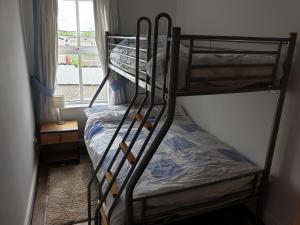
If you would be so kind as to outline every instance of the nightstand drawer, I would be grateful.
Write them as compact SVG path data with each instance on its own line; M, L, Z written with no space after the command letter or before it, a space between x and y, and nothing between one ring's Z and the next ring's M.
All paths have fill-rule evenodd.
M78 132L76 131L72 131L70 132L52 133L41 134L41 144L54 144L70 142L77 142L79 138L78 137Z
M66 132L62 133L61 141L62 143L69 142L75 142L79 141L78 132L76 131L72 132Z
M61 133L49 133L45 134L41 134L41 144L54 144L61 143Z

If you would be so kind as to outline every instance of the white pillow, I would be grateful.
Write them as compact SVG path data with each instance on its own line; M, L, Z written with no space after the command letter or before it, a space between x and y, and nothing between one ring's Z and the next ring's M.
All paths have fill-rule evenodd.
M105 122L120 121L123 117L125 113L128 106L129 105L105 105L103 106L98 106L90 108L85 109L85 113L89 120L90 119L98 119L103 122ZM177 105L175 110L175 114L174 117L182 117L186 116L186 114L181 106ZM161 108L160 106L154 106L149 116L156 117L158 116ZM127 119L131 119L135 116L137 109L136 107L133 107L127 117ZM142 113L143 115L146 111L148 106L145 106L143 110L142 109ZM167 112L166 108L165 111L162 118L166 117Z
M86 115L89 119L92 118L97 118L105 120L112 118L116 118L115 119L119 118L123 116L128 106L129 105L103 105L101 106L97 106L90 108L88 108L84 110Z

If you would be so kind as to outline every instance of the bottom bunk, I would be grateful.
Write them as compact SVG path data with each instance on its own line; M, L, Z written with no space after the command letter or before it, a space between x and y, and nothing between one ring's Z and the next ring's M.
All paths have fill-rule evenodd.
M134 191L134 221L138 224L160 224L164 221L171 221L175 218L183 218L203 210L207 210L212 207L217 207L254 196L258 187L259 169L231 147L210 134L194 123L184 112L181 108L177 107L174 122L159 148L144 172ZM85 130L85 140L89 155L95 169L125 111L126 106L92 107L86 111L88 118ZM125 197L123 192L109 220L109 225L123 225L125 217ZM125 123L106 158L98 174L98 179L107 168L118 146L129 125L130 120ZM144 129L140 134L132 150L135 156L137 151L142 145L148 131ZM131 166L127 160L117 179L116 185L121 184ZM110 194L105 203L107 212L114 197ZM122 157L120 153L111 170L113 174ZM127 143L130 141L137 127L135 127L127 139ZM154 119L158 110L154 109L149 120ZM135 115L131 114L129 119Z

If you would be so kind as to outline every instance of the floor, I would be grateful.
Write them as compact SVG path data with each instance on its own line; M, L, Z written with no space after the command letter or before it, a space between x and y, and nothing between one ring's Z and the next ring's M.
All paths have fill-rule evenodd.
M254 225L254 217L245 207L241 206L236 206L231 208L212 213L198 217L193 218L173 224L169 225L198 225L200 220L202 225ZM44 220L46 207L47 197L48 173L48 169L46 165L41 165L40 169L37 189L32 218L32 225L44 225ZM86 153L80 156L86 160L88 157ZM81 223L75 225L87 225L87 223Z
M41 164L39 172L39 175L35 198L33 211L31 225L43 225L45 216L47 200L47 196L48 178L48 168L49 167L42 163ZM81 153L81 162L84 160L89 160L88 155L85 153ZM84 225L88 223L81 223L79 224L73 224L76 225ZM58 165L63 167L63 164Z

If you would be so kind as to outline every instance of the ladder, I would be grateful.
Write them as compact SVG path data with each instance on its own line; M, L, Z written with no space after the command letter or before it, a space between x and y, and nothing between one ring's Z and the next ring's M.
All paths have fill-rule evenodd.
M145 92L140 94L139 87L139 65L140 31L141 23L146 21L147 27L147 61L151 60L151 21L146 17L141 17L137 22L136 45L136 62L135 93L131 100L125 113L101 158L88 185L88 224L91 225L91 188L92 184L96 178L101 166L112 146L138 97L143 93L144 96L134 116L108 166L99 180L100 184L99 191L99 201L95 213L95 225L103 224L104 225L109 225L109 221L113 211L121 195L126 187L126 197L125 202L128 207L128 212L132 215L132 196L134 187L169 129L173 120L176 100L177 74L178 67L171 66L170 71L173 77L170 79L167 87L168 62L170 58L170 49L172 54L179 56L179 49L174 47L179 43L171 43L171 31L172 27L170 15L161 12L155 19L153 50L153 63L151 81L149 75L146 73ZM160 98L162 102L161 107L155 121L151 123L148 118L155 104L155 95L156 87L155 83L156 73L156 66L159 23L162 18L167 19L167 34L168 36L166 50L166 61L164 67L164 76L162 89ZM131 151L139 135L143 128L148 131L143 144L136 155ZM130 168L120 186L117 185L116 180L126 160L130 163ZM146 148L162 116L167 108L167 115L166 119L148 148ZM139 124L135 132L133 137L130 142L126 141L128 136L137 121ZM120 153L123 155L123 156L116 169L113 173L111 169ZM109 194L114 198L107 210L105 204ZM109 68L107 74L96 93L100 92L110 73ZM150 103L143 115L142 112L149 97L150 94ZM127 224L132 224L132 217L126 214ZM104 192L102 192L105 181L107 185ZM178 57L172 57L171 60L178 60ZM179 65L174 62L170 65ZM172 36L176 35L174 32L174 27ZM107 37L105 42L109 43ZM179 41L178 37L175 41Z

